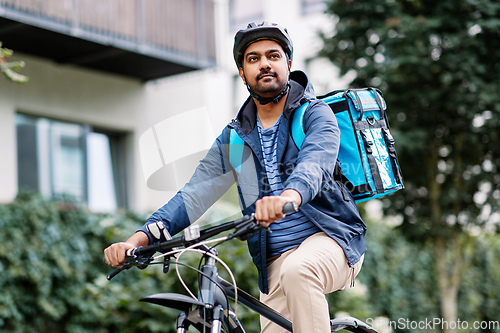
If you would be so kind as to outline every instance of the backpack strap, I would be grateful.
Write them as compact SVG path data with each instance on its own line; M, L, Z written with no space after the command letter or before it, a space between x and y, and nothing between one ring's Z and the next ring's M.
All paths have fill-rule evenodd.
M395 178L396 182L399 184L403 184L403 181L400 169L398 163L397 165L397 160L396 151L394 146L394 142L395 142L388 128L384 128L386 129L382 129L383 136L387 146L389 155L390 156L391 164Z
M298 150L300 150L303 142L305 138L305 134L303 120L305 112L310 103L306 102L297 109L295 111L292 118L291 131L292 138Z
M292 138L298 150L300 151L303 142L305 138L305 133L303 121L305 112L308 107L310 103L307 102L302 105L294 112L292 120L291 129ZM342 182L345 186L340 186L343 196L346 201L350 201L350 199L346 191L347 191L346 187L352 188L353 186L351 182L343 175L340 163L337 158L337 161L334 170L334 179L338 182Z
M242 172L241 171L241 167L243 156L244 145L244 141L239 135L236 130L231 128L229 135L229 161L234 170L238 173Z
M243 157L244 141L239 135L234 128L231 128L229 132L229 161L234 170L238 173L242 172L241 171L241 166ZM291 132L292 138L298 150L299 150L305 138L305 134L303 120L305 112L310 103L306 102L297 109L295 111L293 115L291 127Z
M242 172L241 171L241 167L243 155L244 141L238 134L235 129L231 128L229 134L229 161L234 170L238 173ZM305 134L303 122L304 115L306 110L309 105L309 102L307 102L302 105L294 112L292 120L291 131L292 138L296 146L299 150L305 138Z
M361 130L360 132L365 148L366 155L371 172L372 176L373 183L375 187L375 192L380 193L384 193L384 188L382 180L380 174L378 165L375 158L373 154L373 150L376 149L374 141L371 137L369 137L366 130Z
M291 134L293 141L296 146L298 150L300 150L306 135L304 128L304 123L303 121L305 113L311 102L306 102L296 109L293 114L291 128ZM230 129L229 138L229 159L230 163L235 171L239 173L241 172L241 162L242 164L244 142L235 129Z

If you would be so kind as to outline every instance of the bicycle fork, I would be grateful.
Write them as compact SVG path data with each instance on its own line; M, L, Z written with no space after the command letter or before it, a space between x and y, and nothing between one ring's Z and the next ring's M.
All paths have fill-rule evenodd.
M218 275L215 258L210 257L206 257L205 265L201 268L204 274L201 279L200 288L200 299L205 303L205 307L211 308L212 318L212 322L211 333L221 333L223 325L227 325L229 330L229 332L240 333L245 333L245 332L239 322L230 308L226 309L222 304L225 304L225 298L219 287L216 286L216 282Z
M213 317L212 328L211 333L220 333L221 331L222 325L222 321L224 317L224 309L221 307L223 306L218 305L214 310Z
M218 275L215 258L207 257L205 261L205 265L201 268L204 274L201 278L200 289L200 299L205 303L205 307L210 308L212 313L212 322L211 333L221 333L223 325L227 325L226 328L233 333L246 333L229 306L226 310L225 305L226 298L216 283Z
M177 333L185 333L186 329L185 330L185 325L187 317L187 315L183 312L178 315L176 323L177 331Z
M212 324L210 331L212 333L220 333L222 330L222 324L225 318L224 311L225 311L223 307L219 305L215 309ZM245 331L233 313L230 312L228 318L229 332L236 333L246 333ZM193 324L188 320L188 316L184 313L180 313L177 318L177 333L186 333L186 325ZM198 329L202 329L201 327ZM204 326L207 327L207 325Z

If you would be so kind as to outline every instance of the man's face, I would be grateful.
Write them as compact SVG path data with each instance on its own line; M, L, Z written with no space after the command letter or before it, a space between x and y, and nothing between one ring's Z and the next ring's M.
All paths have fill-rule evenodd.
M243 67L239 67L239 74L245 83L250 87L251 91L263 97L274 97L280 93L285 87L288 81L289 69L291 65L291 61L287 61L287 58L280 44L270 40L263 40L250 44L245 51L243 62Z

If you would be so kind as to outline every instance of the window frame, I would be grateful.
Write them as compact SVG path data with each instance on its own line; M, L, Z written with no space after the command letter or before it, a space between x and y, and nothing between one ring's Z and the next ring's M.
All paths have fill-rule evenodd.
M107 128L100 126L95 126L85 123L34 114L27 112L18 111L15 116L16 138L17 166L18 175L17 179L18 189L30 188L53 200L57 200L59 195L54 188L54 180L53 149L51 127L57 123L73 125L80 127L81 148L83 153L82 165L83 175L83 184L82 195L78 201L89 207L89 166L88 162L90 154L87 142L90 134L94 133L106 135L109 142L109 148L111 167L111 171L113 175L114 194L116 203L116 209L128 209L129 203L127 177L127 143L129 132ZM40 120L48 122L48 137L43 144L39 142L38 124ZM26 143L20 144L22 134L32 135L28 140L34 145L28 154L20 149L27 148ZM20 125L32 126L36 129L29 134L29 130L25 130L20 135ZM31 161L37 169L35 173L32 166L22 165L27 161ZM40 154L49 154L46 161L40 161ZM39 151L42 145L42 152Z

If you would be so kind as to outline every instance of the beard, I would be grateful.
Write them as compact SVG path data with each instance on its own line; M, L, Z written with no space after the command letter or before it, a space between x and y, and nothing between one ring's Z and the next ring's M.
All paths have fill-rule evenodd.
M248 88L251 92L256 94L262 97L275 97L286 87L288 80L280 80L276 72L270 70L266 70L261 72L260 74L255 77L255 84L251 85L246 80Z

